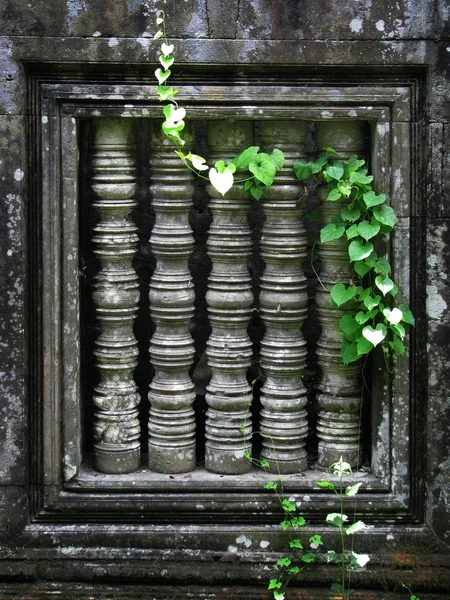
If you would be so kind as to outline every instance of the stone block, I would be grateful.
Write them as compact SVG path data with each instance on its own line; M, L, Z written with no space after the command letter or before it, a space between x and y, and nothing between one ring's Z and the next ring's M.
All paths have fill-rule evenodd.
M435 45L433 49L433 56L431 62L431 68L429 71L427 101L427 112L428 119L432 122L450 122L450 70L449 66L450 60L450 42L448 41L443 43Z
M24 385L24 315L23 220L23 193L24 173L22 161L22 123L20 118L0 117L0 165L1 169L0 184L1 193L0 216L0 243L1 247L0 260L0 368L0 452L2 459L0 466L0 479L3 484L23 484L24 468L24 409L23 405Z
M13 56L13 42L9 39L5 37L0 37L0 115L5 114L17 114L20 110L20 97L24 94L25 90L20 90L19 69L19 65Z
M435 393L440 391L444 393L448 392L448 375L450 371L450 349L449 345L450 333L450 287L448 279L448 272L450 261L450 221L446 219L429 219L427 234L427 299L426 303L428 323L428 367L429 389Z
M155 0L138 0L131 2L127 0L108 0L101 4L94 0L45 0L29 3L24 0L12 3L3 3L0 9L0 18L3 34L10 36L68 36L91 37L133 37L154 38L156 14L163 6ZM208 18L204 0L189 0L181 3L172 0L163 4L171 28L169 34L173 37L208 37Z
M420 38L432 34L434 23L433 6L431 2L401 0L394 4L373 3L368 1L353 3L336 3L329 0L318 3L313 0L307 0L300 4L295 0L273 2L273 0L251 0L240 5L236 25L236 37L251 39L290 39L305 40L312 39L321 40L370 39L387 40Z
M427 520L437 536L447 543L450 543L450 518L448 508L450 504L450 449L449 445L450 433L450 397L442 394L432 394L428 400L427 429L427 445L426 484L428 497Z

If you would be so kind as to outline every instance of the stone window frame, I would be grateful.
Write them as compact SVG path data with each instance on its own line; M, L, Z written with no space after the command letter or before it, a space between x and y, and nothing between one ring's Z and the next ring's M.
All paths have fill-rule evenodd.
M172 523L176 511L176 522L195 523L207 518L210 522L259 523L264 513L264 523L279 522L276 500L262 488L263 477L255 475L222 478L202 473L183 479L149 473L98 477L88 470L73 478L82 461L80 441L79 333L77 327L80 299L72 293L78 287L77 144L77 120L103 115L136 118L160 117L161 106L153 101L153 85L65 82L43 80L31 92L29 102L38 105L30 120L29 140L30 188L30 248L34 241L40 246L40 255L30 257L32 299L37 303L31 312L31 355L30 383L31 399L30 416L33 495L32 521L39 523L105 522L130 522L129 509L139 523ZM414 278L410 278L410 264L419 265L417 238L421 235L411 223L421 204L419 179L421 130L418 113L420 89L417 78L381 78L367 83L363 78L350 84L324 83L320 77L296 84L286 81L231 86L221 83L194 85L179 81L180 96L194 118L235 116L240 111L247 118L295 117L308 120L368 120L372 126L372 170L378 188L386 193L399 218L397 234L391 239L388 252L396 279L401 285L404 299L414 310ZM389 376L378 359L374 364L373 392L378 409L372 414L372 439L374 474L363 479L364 485L359 497L358 511L367 522L415 524L423 520L421 480L411 476L420 465L418 387L415 383L421 359L415 352L416 332L412 331L406 356L396 359L395 376ZM313 487L319 473L310 472L303 478L284 476L285 488L301 502L302 509L314 521L327 512L330 496ZM71 261L61 259L72 255Z

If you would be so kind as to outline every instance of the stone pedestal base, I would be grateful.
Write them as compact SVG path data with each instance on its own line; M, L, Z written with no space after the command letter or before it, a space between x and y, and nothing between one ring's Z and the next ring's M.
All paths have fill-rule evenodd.
M152 442L148 444L148 467L154 472L171 474L180 473L186 473L194 471L196 464L196 457L195 452L196 446L194 441L187 444L169 448L164 445L159 445Z
M109 474L122 474L131 472L137 469L140 464L140 444L132 448L121 450L114 449L114 450L105 449L94 446L94 464L96 469L102 473Z

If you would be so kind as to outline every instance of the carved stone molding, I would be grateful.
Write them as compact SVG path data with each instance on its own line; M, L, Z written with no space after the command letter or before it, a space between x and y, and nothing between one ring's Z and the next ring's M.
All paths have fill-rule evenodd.
M209 407L206 420L206 441L205 462L207 470L227 474L239 474L251 470L251 462L244 456L244 452L251 452L252 429L250 407L252 400L252 391L245 376L252 356L252 344L247 332L253 295L247 264L252 248L251 232L247 220L251 203L248 193L242 191L242 185L234 185L223 198L210 184L207 188L211 198L209 206L213 216L207 246L212 262L212 271L208 281L208 289L206 297L212 332L207 343L208 364L212 372L211 380L207 387L206 399ZM253 123L249 121L218 121L208 123L208 140L211 151L210 162L220 158L226 161L253 143Z
M262 232L261 245L261 256L266 266L261 278L260 309L266 330L261 346L261 365L266 379L261 391L261 411L260 432L262 440L261 456L269 461L271 471L291 474L307 468L305 445L308 428L306 409L306 390L302 381L302 374L307 358L306 344L301 329L307 310L306 278L302 268L302 261L307 255L307 243L302 222L302 199L303 187L296 178L292 168L294 160L303 154L302 144L307 130L307 122L276 121L264 122L259 126L264 150L271 151L275 146L284 152L285 158L284 167L275 178L274 183L261 200L266 217Z
M138 468L140 460L140 429L137 409L140 399L132 375L137 363L138 347L133 332L133 324L136 316L139 298L138 279L132 264L138 240L134 223L129 218L134 205L135 181L133 155L134 146L132 121L124 119L106 118L95 120L95 134L92 161L92 189L96 199L93 204L100 218L93 230L94 253L99 258L101 266L99 272L95 275L93 296L100 333L95 342L95 354L100 375L100 381L94 392L94 457L96 468L104 473L126 473Z
M319 441L318 454L318 466L325 469L342 458L354 468L358 467L361 459L360 447L362 390L360 374L361 367L360 363L344 365L340 353L343 341L343 335L339 325L341 317L352 309L335 308L328 292L335 283L349 283L353 272L348 255L348 243L346 237L325 244L318 244L322 267L320 277L322 285L318 285L316 295L317 309L322 330L317 349L317 353L322 374L317 401L318 408L317 433ZM317 147L332 147L338 154L337 159L348 159L353 153L364 157L364 123L356 121L348 122L335 122L331 121L318 123L317 140ZM317 188L318 198L323 202L321 210L324 226L331 222L333 218L339 214L345 201L326 202L328 192L326 184Z
M156 218L150 239L151 248L156 260L156 268L150 283L150 307L151 317L156 326L150 347L150 355L155 374L150 386L149 397L150 405L149 428L149 466L153 471L165 473L182 473L195 470L195 423L193 405L195 398L195 390L189 374L194 355L194 343L188 327L194 312L194 286L187 262L193 250L193 238L189 220L189 211L192 205L193 186L191 173L174 153L175 146L163 135L159 123L153 123L151 138L152 149L150 162L152 203ZM192 143L192 135L187 131L184 137Z

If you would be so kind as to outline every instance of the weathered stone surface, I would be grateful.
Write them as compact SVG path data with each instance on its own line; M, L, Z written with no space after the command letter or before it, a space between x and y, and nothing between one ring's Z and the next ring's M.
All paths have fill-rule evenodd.
M24 90L19 87L19 63L13 59L12 55L14 43L6 37L0 37L0 115L5 114L16 114L20 111L19 98L24 95Z
M439 537L448 544L450 544L450 517L448 509L450 502L450 452L448 446L448 440L450 436L450 396L443 394L431 394L428 401L427 428L427 463L426 484L429 501L426 513L427 520ZM449 336L447 331L447 341Z
M172 37L275 39L384 39L388 40L432 37L439 28L440 20L445 23L446 8L443 2L435 9L432 1L402 0L387 7L381 3L374 4L368 0L363 0L351 5L336 4L328 0L318 5L312 0L300 4L295 0L253 0L243 3L238 2L191 0L181 3L169 0L164 5L169 25L169 33ZM121 0L100 5L94 0L63 0L28 3L24 0L20 2L5 2L0 11L5 35L56 35L122 37L137 36L153 36L155 15L160 6L156 0L137 0L132 3Z
M238 65L247 64L262 68L268 65L278 64L310 66L343 65L345 76L349 73L348 66L364 65L391 67L397 68L399 64L412 65L435 65L437 61L437 53L435 44L428 40L377 41L369 40L353 41L345 40L306 40L302 43L294 44L289 40L237 40L211 39L200 40L187 38L176 42L176 59L178 64L231 64ZM160 42L147 38L105 38L97 37L83 38L77 37L57 38L47 37L0 38L3 44L11 45L11 60L26 60L30 55L43 60L63 62L83 61L130 63L130 70L132 64L141 63L146 65L150 62L156 66L155 56L160 48ZM434 101L429 100L430 108L441 107L440 94L445 97L446 91L443 83L440 92L436 81ZM149 77L153 78L153 69L149 68ZM443 52L447 48L443 44Z
M305 470L307 466L307 457L305 448L308 426L306 410L307 392L302 380L307 358L307 344L301 331L307 312L307 281L301 264L307 255L307 243L302 218L305 196L303 188L293 173L293 164L296 158L304 157L304 141L307 131L307 122L274 121L260 123L260 130L265 151L270 152L276 147L284 153L285 160L282 170L275 176L274 183L261 202L266 217L261 236L261 256L266 266L261 278L260 311L266 330L261 343L261 366L265 375L265 381L261 391L260 435L263 446L261 456L268 460L270 472L293 473Z
M159 123L153 122L151 136L152 150L150 160L152 206L155 213L155 222L150 239L150 245L157 262L150 284L150 315L156 327L150 346L150 359L155 371L148 396L150 403L148 459L150 469L161 473L181 473L193 471L195 467L195 418L192 406L195 399L195 389L189 374L195 352L193 339L189 331L189 325L194 312L194 285L188 266L194 242L189 221L189 211L192 205L193 185L193 176L175 154L176 144L170 142L162 132ZM189 145L193 144L192 127L182 135Z
M312 0L308 0L300 4L294 0L283 2L272 2L272 0L252 0L240 5L237 23L237 38L262 39L393 39L430 37L434 32L434 7L428 2L402 0L398 3L387 6L380 3L376 4L363 0L356 3L345 5L328 0L319 4Z
M252 423L251 418L252 390L246 378L252 354L252 344L247 332L253 298L252 288L248 265L253 243L248 218L251 203L249 193L244 191L241 186L234 184L224 197L209 183L207 189L211 198L209 205L213 218L207 243L212 265L206 297L212 331L207 343L207 360L212 373L205 397L209 407L206 416L205 466L207 470L223 474L241 474L250 471L253 466L247 455L252 453ZM228 161L238 154L240 148L253 145L253 123L246 121L211 121L208 125L208 139L212 161L220 159Z
M24 240L23 236L24 184L25 171L22 160L23 138L23 120L15 117L0 117L0 182L2 202L0 206L0 296L1 300L0 323L0 445L0 481L4 484L22 484L24 480L24 472L26 445L24 437L24 418L25 370L26 352L24 336L25 321L24 312Z
M126 473L136 469L140 462L140 431L138 406L140 398L133 376L134 370L137 365L138 345L133 330L139 302L139 285L138 278L132 263L135 256L138 239L137 228L131 220L131 213L136 203L134 199L136 183L134 149L134 131L132 121L123 119L98 119L93 124L94 134L91 167L93 172L91 185L94 197L93 206L100 219L92 231L93 250L101 265L93 283L93 300L96 307L96 316L100 332L95 342L94 354L100 378L93 395L94 413L94 458L97 469L104 473Z
M427 266L428 272L426 293L427 297L426 305L428 324L428 386L431 393L436 393L440 392L447 395L448 387L448 375L450 371L450 351L449 347L450 333L450 285L448 277L448 271L450 263L450 221L446 219L430 219L427 228Z

